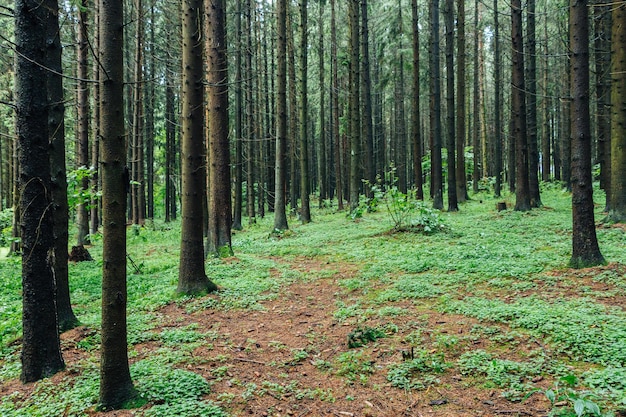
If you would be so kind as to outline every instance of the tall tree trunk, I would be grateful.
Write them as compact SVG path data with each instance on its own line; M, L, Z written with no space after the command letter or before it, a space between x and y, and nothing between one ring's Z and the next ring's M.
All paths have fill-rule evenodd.
M228 73L225 9L224 0L207 0L206 12L207 30L206 36L207 42L207 77L209 118L208 122L209 136L210 173L209 178L209 239L207 243L208 251L216 256L232 256L231 231L232 216L231 211L230 164L230 157L228 133L229 128Z
M543 47L544 62L543 73L543 95L544 97L542 103L542 138L541 143L542 165L542 181L546 182L551 180L551 133L550 120L551 116L549 112L550 94L548 78L549 68L548 43L546 40ZM547 17L544 21L544 39L548 40L548 20ZM546 3L544 10L545 12L547 9L547 5Z
M12 170L13 200L12 205L14 209L11 232L11 244L9 254L14 255L19 254L21 250L20 237L21 210L20 197L19 173L20 171L19 165L18 148L19 139L15 138L12 144L12 159L13 163Z
M493 6L494 10L494 80L495 90L494 113L494 137L495 157L494 166L495 176L494 193L496 197L501 197L502 177L503 166L502 149L503 142L502 135L502 89L501 60L500 29L498 11L498 0L494 0Z
M445 14L446 38L445 52L446 60L446 103L447 111L446 116L447 132L447 139L446 143L447 149L447 179L448 211L453 212L458 211L457 189L456 178L456 162L455 153L456 149L455 136L455 112L454 81L454 0L446 0Z
M474 57L473 76L473 105L472 138L473 160L473 173L472 177L473 187L473 192L478 194L479 188L479 183L481 178L480 169L480 125L479 116L480 112L479 75L479 16L479 1L475 0L474 19L474 38L473 53Z
M300 60L300 88L301 92L300 113L300 183L301 205L300 217L303 224L309 223L311 219L309 196L309 168L308 145L308 81L307 77L308 69L308 32L308 23L307 0L300 0L300 23L301 29Z
M536 52L536 0L528 0L527 22L527 49L526 53L528 57L527 76L526 84L527 88L527 108L528 150L529 165L528 169L529 173L529 188L531 207L542 207L539 185L539 160L538 137L537 108L537 84L536 79L537 75Z
M234 190L233 223L232 228L235 230L242 230L243 186L243 89L242 85L243 81L242 74L242 50L243 46L242 37L242 0L237 0L237 9L235 13L236 33L235 64L235 80L234 84L235 104L235 121L234 125L235 139Z
M417 0L411 0L412 8L412 26L413 70L412 79L413 85L411 122L412 126L411 132L412 136L413 161L414 186L416 190L416 197L419 201L424 199L423 187L422 156L421 118L420 109L420 70L419 33L418 10Z
M610 188L611 120L611 75L610 71L611 59L611 8L608 0L601 0L599 4L594 7L595 33L594 39L595 53L596 90L597 110L596 119L597 131L598 161L600 165L600 188L605 191L605 211L609 211L610 203Z
M154 122L155 102L155 82L151 80L156 78L155 30L150 30L150 55L147 61L147 65L150 82L146 84L146 99L145 108L146 112L145 143L145 191L144 195L146 212L145 217L151 220L154 219L154 141L155 131ZM150 19L151 25L156 25L155 18L155 6L153 2L150 5Z
M172 66L171 59L166 60L165 83L165 132L166 136L165 159L165 222L168 222L176 218L176 197L175 188L176 190L174 175L176 162L175 151L176 128L175 111L175 104L174 89L172 77L173 70ZM170 31L167 31L166 39L168 44L172 43Z
M515 188L516 198L515 211L527 211L531 209L530 195L529 191L528 156L525 88L522 24L522 12L520 0L512 0L511 4L512 22L511 26L512 30L512 90L511 103L513 115L513 135L515 143L516 164L516 177Z
M87 9L83 1L82 6L79 10L78 29L78 51L77 58L78 64L77 68L78 84L77 99L78 117L77 141L78 147L77 162L77 166L82 169L87 169L89 166L89 89L87 81L88 75L88 59L89 51L88 32ZM76 210L77 237L76 241L79 246L90 244L89 237L89 221L86 201L81 198ZM86 175L80 182L81 194L87 193L89 187L89 179Z
M22 319L23 333L21 358L22 366L20 379L26 384L52 375L65 367L61 353L55 301L56 291L53 266L54 244L53 213L48 209L52 203L50 191L51 187L49 151L48 118L49 114L47 80L46 32L40 25L46 25L52 11L35 1L17 0L15 10L16 73L15 78L16 127L18 138L19 180L19 192L21 217L20 222L22 250L22 299L23 315Z
M131 176L132 180L131 187L131 202L132 222L137 225L142 224L144 219L142 215L143 208L141 204L143 189L143 154L144 116L143 99L144 91L143 81L144 77L143 30L143 0L135 0L136 35L135 40L134 74L135 82L132 88L134 105L133 108L133 126L131 153Z
M90 183L91 191L90 230L90 234L94 235L98 232L100 224L100 216L101 200L98 196L100 188L99 171L100 123L100 76L101 70L99 61L94 58L92 69L92 78L96 81L93 86L93 96L92 135L91 158L91 167L93 170ZM99 2L97 1L93 5L94 25L93 42L94 53L97 57L100 51L99 24Z
M255 162L254 158L255 152L255 143L256 139L255 132L255 121L256 123L254 108L255 102L253 93L255 82L253 64L253 45L252 41L253 35L253 17L252 0L247 0L246 7L246 39L247 43L246 52L246 60L247 80L245 93L246 97L246 114L247 118L246 129L246 151L245 155L246 163L246 208L249 224L256 223L255 200L256 191L254 187L255 177Z
M100 60L102 64L101 95L101 161L103 240L102 310L101 339L100 387L99 402L103 408L118 408L135 394L129 370L126 315L127 297L126 274L126 201L129 184L129 175L127 167L126 136L124 125L124 99L123 95L124 65L123 49L124 41L123 31L124 22L123 1L101 0L99 5L100 17L99 37L101 41Z
M287 55L288 63L287 67L288 79L288 110L289 124L288 131L291 133L288 135L289 167L289 197L291 214L298 213L298 190L299 186L298 175L298 151L299 143L297 134L298 130L298 111L296 85L296 77L294 28L292 12L290 8L291 3L288 3L287 24Z
M570 0L570 35L572 98L572 219L573 223L572 244L572 257L570 261L570 266L580 268L604 264L605 262L598 245L595 227L593 193L591 169L591 121L589 107L590 98L589 87L589 13L587 0Z
M439 0L431 0L430 5L431 32L430 47L430 117L431 141L432 145L431 152L431 168L433 207L440 210L443 209L443 185L442 158L441 109L440 60L439 37Z
M348 8L349 20L349 47L350 53L349 68L350 72L349 99L350 139L350 161L349 188L350 210L352 212L358 207L359 201L359 193L361 182L359 166L360 159L361 154L360 149L360 102L359 98L360 84L359 39L359 0L349 0Z
M65 152L65 134L64 115L65 111L62 72L62 52L59 28L59 9L57 0L46 0L46 7L49 12L46 31L47 41L47 67L53 70L46 73L48 77L47 83L49 106L48 129L50 145L49 151L50 155L51 181L54 217L53 223L54 245L53 269L57 288L56 303L58 323L60 331L68 330L78 325L78 321L71 307L68 271L68 219L69 215L67 195L67 182Z
M571 57L565 62L565 73L562 81L564 85L563 89L567 94L562 102L562 122L563 130L559 139L561 146L561 160L562 180L564 183L566 189L571 191L571 147L572 143L571 136L571 115L571 98L569 95L571 91L571 71L569 67L571 66Z
M320 130L318 150L318 167L319 206L320 210L324 206L324 202L329 196L328 190L327 153L327 149L326 142L328 137L327 132L326 120L325 77L324 54L324 21L323 17L324 5L324 1L319 1L319 14L318 18L319 30L319 42L318 46L319 60L319 79L320 101L320 111L319 115L320 121Z
M404 60L404 53L403 36L404 38L402 11L402 0L398 0L398 37L399 47L397 48L398 62L395 73L395 98L394 102L395 112L395 121L396 135L395 133L394 159L396 166L398 188L403 193L407 193L407 136L406 132L405 101Z
M626 4L613 5L612 20L611 72L612 76L611 91L611 170L609 219L616 222L626 222L626 174L626 127L626 52L624 48L626 41Z
M468 199L467 188L467 181L465 167L465 146L466 124L466 102L465 80L466 74L465 70L466 62L465 27L465 0L457 0L457 65L457 74L456 129L456 180L457 198L458 202L464 202Z
M341 142L339 124L339 91L337 50L336 27L336 23L335 0L331 0L331 56L332 78L331 100L332 104L332 136L334 144L335 173L336 191L338 202L338 210L343 210L344 206L343 201L344 197L343 190L342 169Z
M277 123L276 146L275 175L275 212L273 229L276 231L288 230L288 225L286 211L286 152L287 130L287 102L286 95L287 73L287 32L286 28L287 18L287 0L276 0L277 26L277 63L276 86L276 95L277 101L276 105Z
M371 92L372 88L370 64L369 39L368 4L368 0L361 0L361 51L362 55L361 66L361 82L362 104L363 121L362 126L363 131L362 135L364 148L364 155L362 159L364 163L364 177L372 186L376 181L374 158L372 108L372 103ZM367 187L366 194L371 197L371 187Z
M177 293L191 294L217 290L217 286L207 278L204 267L203 230L199 225L203 223L203 202L205 191L206 170L202 168L205 162L203 128L204 112L202 108L204 92L203 79L203 54L201 28L203 9L203 0L182 0L183 23L182 80L182 199L182 233Z

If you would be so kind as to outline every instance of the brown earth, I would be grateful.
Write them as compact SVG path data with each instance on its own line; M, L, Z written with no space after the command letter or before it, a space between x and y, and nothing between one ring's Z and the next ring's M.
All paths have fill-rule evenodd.
M212 385L208 399L218 402L230 399L224 406L233 416L331 416L338 417L361 416L546 416L550 405L540 392L521 402L511 402L501 396L502 389L485 387L484 381L471 375L461 375L453 366L437 376L439 381L422 390L406 390L393 387L386 378L389 365L401 363L410 350L443 351L436 338L442 335L456 336L459 344L443 349L446 362L454 363L463 352L474 349L497 350L500 357L522 360L528 352L547 348L539 341L520 338L513 343L500 345L485 337L469 337L470 331L477 321L468 317L438 313L428 300L391 302L387 305L406 309L410 315L350 317L343 321L334 317L338 301L349 305L368 297L360 290L350 290L339 285L338 281L355 276L358 266L348 264L332 264L322 261L301 258L292 262L291 268L313 275L321 270L336 271L328 278L300 281L283 288L277 298L262 302L263 310L235 310L225 311L209 309L188 313L184 303L171 303L157 312L162 320L157 332L196 323L201 332L216 331L216 339L195 349L188 369L206 378ZM79 341L92 334L93 330L82 327L63 333L62 342L67 370L53 378L59 380L80 371L73 364L91 354L75 347ZM336 372L338 358L347 351L361 351L372 371L361 380ZM388 336L357 349L349 349L347 340L357 325L393 329ZM553 273L574 276L579 284L581 279L594 289L603 290L608 284L595 282L592 277L601 271L566 271ZM161 346L161 342L151 341L135 346L133 361L144 359ZM26 398L32 390L32 384L24 386L16 380L0 386L0 396L19 391ZM92 412L93 417L132 416L136 409L106 412ZM537 377L532 381L540 390L551 386L553 381ZM414 331L421 331L420 345L412 345L409 336ZM576 290L565 285L550 290L565 293ZM250 383L265 391L245 393ZM622 296L617 299L606 300L608 304L624 304ZM624 268L615 264L603 268ZM324 364L334 364L331 371ZM295 356L304 350L307 355ZM208 297L220 297L219 293Z

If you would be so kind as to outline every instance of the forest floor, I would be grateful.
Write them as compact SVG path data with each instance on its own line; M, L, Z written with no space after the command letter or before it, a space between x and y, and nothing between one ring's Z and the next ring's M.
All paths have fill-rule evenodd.
M280 238L244 231L235 233L235 257L209 262L207 268L221 290L200 298L175 298L160 288L175 283L175 270L149 263L149 259L166 257L167 251L142 230L129 236L143 244L134 256L141 274L129 275L129 292L137 290L137 298L129 300L129 334L131 373L143 401L131 409L96 413L98 350L97 317L86 316L82 326L62 334L62 347L67 369L42 384L21 385L16 378L18 351L10 349L0 369L0 415L17 416L143 416L214 417L229 416L556 416L626 415L626 340L626 265L624 231L621 225L598 228L609 265L579 270L565 268L569 233L558 208L547 207L528 215L486 212L494 228L474 225L476 218L447 215L449 231L427 236L387 232L379 216L354 222L338 216L323 218L329 224L297 226ZM59 406L46 409L41 401L57 402Z

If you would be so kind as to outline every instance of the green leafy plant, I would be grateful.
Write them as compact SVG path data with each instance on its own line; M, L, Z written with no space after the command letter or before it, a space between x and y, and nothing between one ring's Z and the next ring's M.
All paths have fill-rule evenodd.
M337 375L346 377L350 385L357 381L364 385L366 384L369 376L374 373L375 369L372 361L366 359L364 353L361 349L360 351L350 351L342 353L336 360L337 367L336 370Z
M347 337L348 343L348 348L355 348L364 346L370 342L386 337L386 333L382 329L376 328L367 327L362 327L358 326L358 327L349 333Z
M407 390L413 389L418 390L424 389L439 382L436 375L444 372L449 366L444 360L441 354L434 355L424 351L415 352L411 351L411 359L397 364L391 365L388 370L387 379L392 386Z
M549 416L570 417L587 417L591 416L603 417L612 415L613 414L603 413L596 401L598 397L593 394L585 391L579 391L575 389L578 383L578 378L574 375L570 374L561 378L555 382L553 388L544 391L545 396L550 402L552 406Z

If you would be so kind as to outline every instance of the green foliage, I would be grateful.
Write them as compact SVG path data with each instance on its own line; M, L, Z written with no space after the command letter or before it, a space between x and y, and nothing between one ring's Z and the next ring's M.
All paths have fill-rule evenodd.
M353 384L357 381L364 385L367 383L369 375L374 373L375 369L372 361L365 358L365 353L361 350L357 351L348 351L339 355L335 361L335 367L337 375L346 377L349 384Z
M160 403L164 402L170 404L180 402L187 400L200 400L203 396L209 392L209 384L202 376L186 370L173 368L154 359L146 359L136 363L131 366L131 374L140 396L148 401L155 403Z
M145 417L227 417L228 415L223 409L212 401L188 400L177 402L155 405L141 414Z
M8 246L11 242L12 238L12 230L13 210L12 208L8 208L0 211L0 247L4 246Z
M348 346L350 349L364 346L370 342L373 342L381 338L386 337L386 333L381 329L377 328L366 327L368 326L362 327L358 326L358 327L350 332L347 337L348 341Z
M596 401L598 397L589 392L575 390L579 380L572 374L560 378L555 384L553 388L544 391L545 396L550 402L552 406L549 416L570 417L608 417L614 415L611 413L603 413Z
M74 208L81 204L83 204L89 207L93 198L100 198L101 192L99 191L95 192L88 186L85 190L82 187L83 182L91 180L97 173L94 167L82 166L67 172L68 192L68 204L70 208Z
M419 390L425 389L429 386L439 383L436 375L444 372L449 366L444 360L442 355L438 354L434 355L425 351L420 351L416 353L412 352L413 357L409 360L396 364L390 366L387 375L387 380L392 386L403 389L408 390L412 389Z

